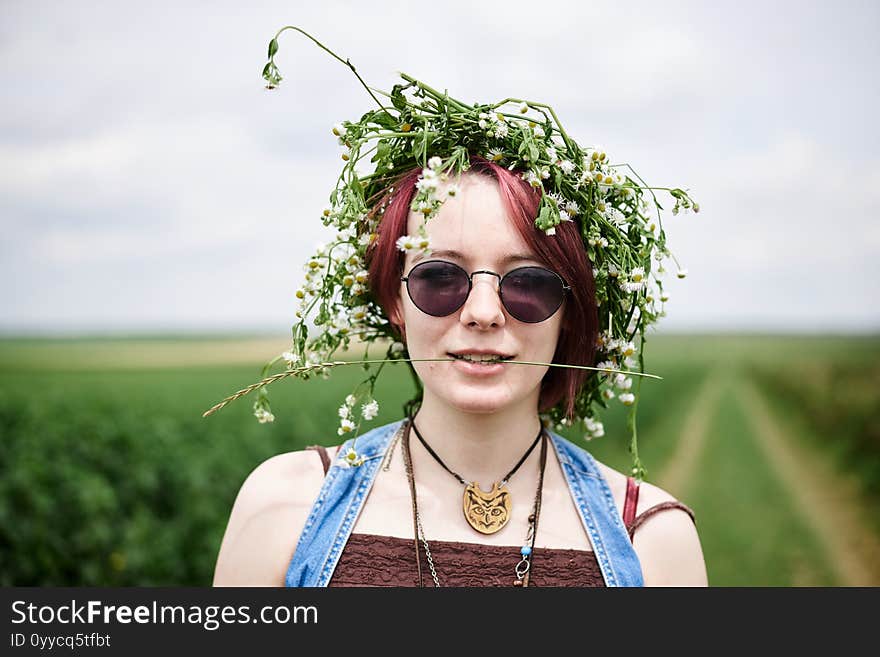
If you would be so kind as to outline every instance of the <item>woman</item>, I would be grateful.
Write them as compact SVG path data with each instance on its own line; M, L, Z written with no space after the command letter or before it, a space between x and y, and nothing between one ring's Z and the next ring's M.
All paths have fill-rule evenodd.
M539 199L527 183L507 169L476 158L469 172L440 184L441 192L456 184L457 192L427 224L432 254L402 253L402 270L391 267L399 281L387 299L378 291L413 360L452 357L456 360L413 363L425 392L413 419L379 428L387 442L363 499L348 497L363 506L347 518L313 507L326 477L321 456L310 449L276 456L259 466L248 478L237 497L217 562L214 585L280 585L285 582L347 586L415 585L468 586L602 586L614 573L627 584L663 585L707 585L707 577L698 536L689 510L660 488L644 482L639 487L635 519L629 521L636 561L617 554L626 550L609 516L610 505L581 511L574 495L577 490L566 478L555 441L572 453L585 451L560 437L547 442L542 475L539 412L567 393L564 376L547 376L550 368L471 360L513 357L517 361L548 362L577 350L577 345L591 345L597 332L595 318L591 324L593 340L575 331L595 311L590 270L583 250L566 250L557 236L544 235L531 224ZM525 267L539 267L565 278L580 277L556 310L540 321L522 321L511 315L498 289L506 273ZM427 303L413 287L416 264L451 262L471 274L472 286L462 305L444 317L426 313L414 302ZM477 482L484 494L527 454L507 483L501 527L490 526L493 520L463 515L462 481ZM415 234L422 217L409 209L414 179L410 176L409 194L399 193L385 211L377 252L406 233ZM623 526L628 476L593 460L601 481L591 492L613 497L613 509ZM309 540L294 553L311 511L312 521L334 526L324 533L310 526ZM330 571L323 581L301 571L299 560ZM382 280L387 259L372 258L371 279ZM604 533L601 558L609 560L604 571L592 543ZM590 519L602 526L594 537L586 528ZM574 223L559 227L579 240ZM539 487L537 526L530 532ZM455 268L440 269L433 276L450 276ZM562 355L556 350L567 336Z
M582 148L567 135L549 105L512 99L489 105L468 105L401 73L404 82L387 94L363 85L380 108L334 127L346 165L321 220L339 231L335 241L308 260L291 350L281 355L289 367L215 405L207 414L256 389L254 409L259 422L272 422L265 386L288 375L308 377L345 363L332 359L356 335L367 345L392 343L381 363L403 359L412 368L418 390L403 419L373 429L334 448L316 447L273 457L252 471L238 494L218 556L215 585L364 586L583 586L706 585L707 577L692 511L661 489L645 483L633 432L633 469L629 477L595 460L588 452L550 429L583 424L590 439L604 434L595 412L615 398L635 411L644 329L665 313L661 262L669 256L655 193L626 165L615 165L601 148ZM378 373L370 375L340 407L339 435L355 433L378 413L373 391ZM278 34L271 41L263 75L272 89L282 80L275 63ZM665 189L676 200L672 212L699 208L682 189ZM367 174L356 165L367 157L374 170ZM312 338L306 322L311 313L318 334ZM354 72L350 63L314 41Z

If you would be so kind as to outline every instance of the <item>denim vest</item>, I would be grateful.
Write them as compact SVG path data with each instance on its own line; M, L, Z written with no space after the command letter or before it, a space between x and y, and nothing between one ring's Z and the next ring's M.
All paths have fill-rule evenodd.
M357 452L366 459L360 466L350 467L337 459L331 466L305 523L285 578L285 585L292 587L320 587L327 586L377 474L379 467L396 432L402 427L404 419L374 429L357 438ZM612 494L594 459L588 452L548 429L549 435L575 503L579 511L607 586L644 586L641 565L613 499ZM338 454L344 454L352 443L352 438L342 446Z

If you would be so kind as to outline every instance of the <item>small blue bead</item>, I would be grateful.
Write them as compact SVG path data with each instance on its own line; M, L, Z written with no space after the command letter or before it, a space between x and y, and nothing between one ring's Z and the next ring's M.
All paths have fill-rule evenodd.
M532 549L528 546L522 546L521 551L521 555L526 556L530 555Z

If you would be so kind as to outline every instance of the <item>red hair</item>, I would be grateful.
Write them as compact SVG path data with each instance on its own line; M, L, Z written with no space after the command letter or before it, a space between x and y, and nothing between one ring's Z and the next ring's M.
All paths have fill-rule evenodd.
M562 276L571 289L564 305L564 314L553 362L593 367L599 328L593 273L576 221L564 221L558 225L554 236L548 236L534 225L543 192L523 180L520 174L478 156L472 156L470 171L494 179L497 183L510 220L522 238L539 260ZM369 247L366 257L372 294L388 317L397 303L405 255L396 247L396 241L406 233L410 209L421 167L401 176L375 208L373 212L382 212L376 240ZM550 368L542 381L538 407L540 412L546 411L565 399L565 416L571 418L575 415L574 401L591 371L574 369Z

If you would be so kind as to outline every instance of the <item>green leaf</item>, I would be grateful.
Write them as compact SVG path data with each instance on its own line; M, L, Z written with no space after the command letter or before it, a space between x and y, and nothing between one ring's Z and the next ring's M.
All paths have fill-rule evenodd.
M529 141L528 147L528 151L531 162L537 162L539 155L539 150L535 144Z
M371 159L371 162L378 162L387 158L390 151L390 147L387 140L383 139L377 143L377 148L375 153Z
M278 50L278 45L277 41L274 37L270 42L268 48L268 58L271 59Z
M392 89L391 95L392 105L397 109L402 112L406 109L406 100L404 96L402 91L404 87L401 85L394 85Z
M361 196L363 196L363 188L358 177L355 175L353 175L350 181L350 188L355 192Z

